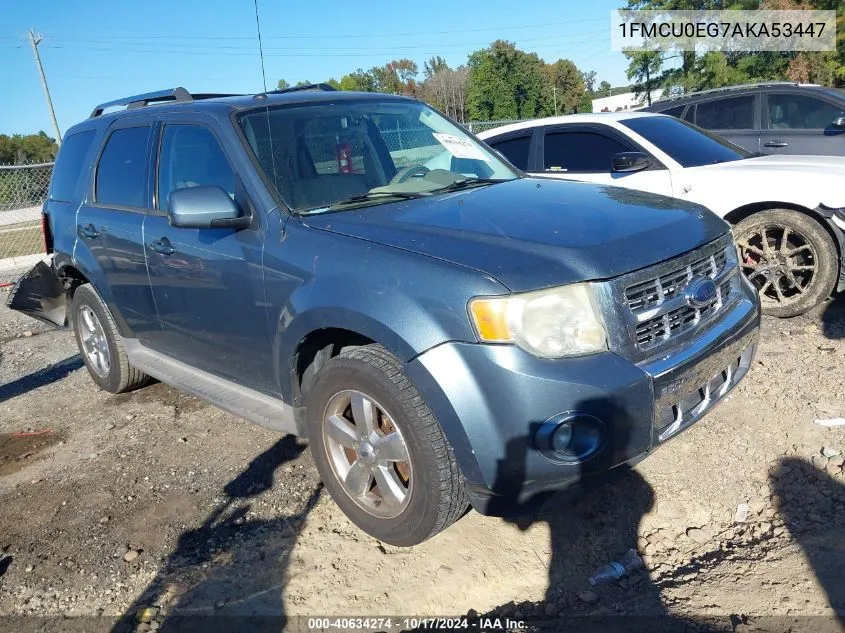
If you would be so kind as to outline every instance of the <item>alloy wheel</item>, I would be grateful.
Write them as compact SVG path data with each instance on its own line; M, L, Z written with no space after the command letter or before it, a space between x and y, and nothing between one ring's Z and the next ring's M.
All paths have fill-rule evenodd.
M811 241L792 227L778 224L768 224L737 237L737 245L742 272L757 289L760 295L761 302L783 306L800 301L815 279L817 270L818 258L816 250Z
M102 378L106 378L110 371L110 354L107 340L102 326L95 312L89 306L83 305L78 310L76 323L79 331L84 353L93 371Z
M406 442L393 419L377 401L358 390L344 390L333 396L326 407L323 419L323 430L328 460L334 473L344 490L359 506L372 515L381 518L393 518L401 514L409 502L413 485L413 472Z

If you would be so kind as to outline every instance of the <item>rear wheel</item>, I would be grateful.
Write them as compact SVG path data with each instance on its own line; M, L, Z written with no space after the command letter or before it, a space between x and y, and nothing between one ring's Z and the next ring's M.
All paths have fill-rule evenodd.
M443 530L463 514L469 504L464 484L452 450L438 423L415 387L404 373L400 362L380 346L371 345L343 351L325 364L307 388L307 429L313 457L326 487L337 504L352 521L366 532L386 543L401 546L415 545Z
M71 310L71 317L79 350L85 364L94 382L103 390L113 393L120 393L141 387L149 381L148 376L130 365L121 338L114 321L107 307L90 284L85 284L78 287L74 293Z
M778 317L790 317L804 313L828 297L834 288L839 272L838 253L832 238L816 220L800 212L790 210L776 209L757 213L738 223L734 230L742 271L759 292L763 313Z

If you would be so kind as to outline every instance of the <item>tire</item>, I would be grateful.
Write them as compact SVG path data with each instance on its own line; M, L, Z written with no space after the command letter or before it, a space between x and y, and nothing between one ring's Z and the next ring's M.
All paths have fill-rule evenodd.
M117 394L139 388L148 382L149 376L130 365L122 340L110 312L90 283L78 287L74 293L71 305L71 321L73 325L78 348L91 377L100 388L108 392ZM94 329L95 344L90 342L91 322L98 324L103 335L99 336ZM105 351L107 355L106 365L98 361L98 353ZM96 351L90 354L93 345Z
M465 512L469 504L464 482L452 450L439 424L414 385L404 373L401 363L381 346L369 345L345 350L324 364L306 389L306 426L313 457L325 486L341 510L361 529L384 543L399 546L411 546L421 543L449 526ZM352 418L352 400L357 397L370 400L375 442L361 441L361 432L368 425ZM328 417L341 417L340 425L352 433L354 447L348 446L350 438L344 435L344 446L330 436ZM385 449L387 437L395 441L397 432L406 452L396 449L399 455L408 455L407 463ZM362 495L353 494L343 481L350 481L352 470L368 473L355 481L364 485L353 487L367 491ZM395 501L400 495L385 495L380 492L379 481L389 481L384 490L404 490L404 502Z
M830 296L839 277L839 255L833 239L820 223L806 214L794 210L774 209L755 213L737 224L734 229L742 271L760 293L763 314L784 318L803 314ZM761 239L765 230L766 244Z

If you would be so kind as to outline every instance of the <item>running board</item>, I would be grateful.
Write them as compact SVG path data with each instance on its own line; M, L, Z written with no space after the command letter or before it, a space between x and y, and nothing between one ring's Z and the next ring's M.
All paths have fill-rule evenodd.
M135 339L122 339L131 365L158 380L188 393L231 413L270 430L303 436L305 429L299 429L295 419L294 408L284 403L281 399L271 397L188 365L146 347Z

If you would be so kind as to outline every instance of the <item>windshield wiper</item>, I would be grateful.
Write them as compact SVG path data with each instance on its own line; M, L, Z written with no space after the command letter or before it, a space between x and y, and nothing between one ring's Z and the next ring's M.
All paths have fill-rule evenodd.
M461 190L472 186L489 185L507 181L504 179L478 178L463 178L455 181L443 187L432 190L432 193L440 193Z
M424 197L429 193L419 192L383 191L375 191L360 195L355 196L321 207L303 210L300 213L305 215L337 210L363 202L376 201L381 200L385 202L392 198L407 199L414 199Z

